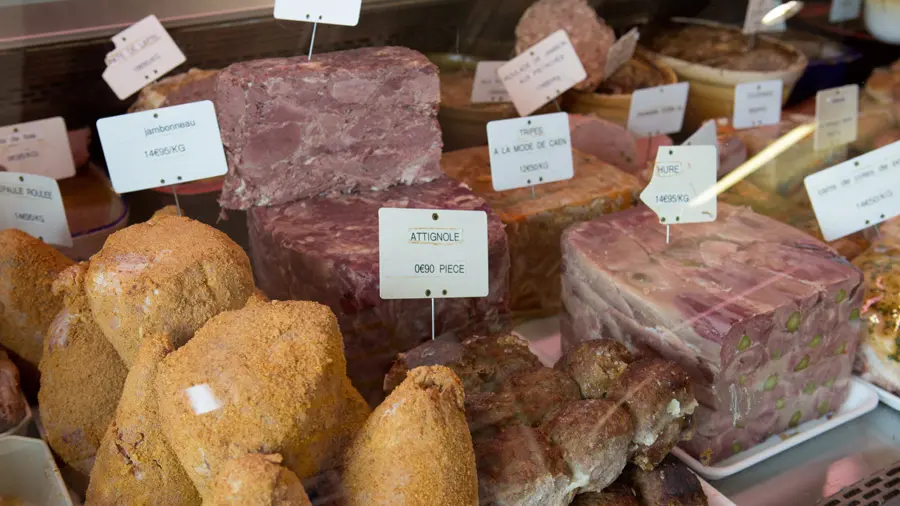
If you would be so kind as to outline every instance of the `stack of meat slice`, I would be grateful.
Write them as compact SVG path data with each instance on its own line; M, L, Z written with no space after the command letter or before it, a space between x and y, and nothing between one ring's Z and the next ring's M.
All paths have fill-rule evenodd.
M629 460L646 473L655 469L677 443L692 435L692 412L697 405L687 373L674 363L658 359L635 360L623 344L608 340L597 340L583 344L563 357L554 369L542 366L523 340L511 335L477 336L462 341L449 334L401 355L385 379L385 391L394 391L411 369L438 364L451 368L464 383L466 417L475 448L481 504L567 505L579 494L578 504L592 504L587 501L619 479ZM662 504L648 500L644 505Z
M563 239L563 337L564 349L604 335L625 343L633 350L645 351L677 362L693 377L698 400L696 437L684 447L705 463L720 461L786 429L836 410L847 398L853 357L860 341L860 310L863 294L861 273L826 245L794 229L746 209L720 204L717 222L673 227L671 242L667 244L666 231L650 209L637 208L570 227Z
M420 53L400 47L370 48L318 55L311 62L304 58L259 60L231 65L217 76L216 107L229 166L220 201L225 208L248 210L251 254L260 288L272 298L312 300L328 305L339 317L353 381L373 406L382 401L381 380L394 356L431 337L430 307L426 301L382 301L379 295L378 230L377 213L381 207L480 210L488 212L490 253L490 296L477 300L438 300L435 327L446 332L473 324L480 330L496 331L508 323L506 304L508 253L501 223L483 201L461 185L443 178L440 170L441 134L436 116L440 99L438 69Z

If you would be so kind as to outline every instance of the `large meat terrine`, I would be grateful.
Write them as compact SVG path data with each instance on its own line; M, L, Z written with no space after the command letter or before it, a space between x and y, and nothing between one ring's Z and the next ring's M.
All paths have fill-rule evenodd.
M400 47L359 49L318 55L310 62L306 57L261 60L234 64L222 71L216 83L216 110L230 169L221 196L222 207L236 209L281 204L326 193L345 193L361 190L382 190L395 185L430 181L440 176L441 133L437 120L440 93L437 67L418 52Z
M636 202L642 185L638 179L590 155L574 150L573 154L575 177L570 180L536 186L533 195L530 187L500 192L493 191L490 167L490 155L487 147L478 147L445 154L442 163L443 171L452 178L467 184L479 195L484 197L506 225L512 263L510 275L510 308L517 312L556 314L561 307L559 273L561 259L560 240L563 231L572 224L631 207Z
M485 202L459 183L443 178L434 182L411 187L403 186L382 192L367 192L338 199L316 198L281 206L255 208L248 212L251 255L259 287L270 297L281 300L312 300L328 305L338 316L345 343L351 379L368 401L375 405L383 399L382 380L397 354L415 347L431 337L431 304L426 300L381 300L379 293L378 212L381 207L483 210L488 212L490 293L486 298L440 299L435 304L437 334L470 327L474 331L502 331L508 324L507 304L509 263L508 247L502 224Z
M853 358L859 344L862 325L859 315L864 291L861 272L826 245L794 229L746 209L720 204L717 222L673 227L671 244L666 245L666 231L655 214L644 206L571 227L563 237L563 342L566 349L582 341L604 337L620 340L636 351L657 354L679 363L695 380L697 434L684 448L704 462L715 462L758 443L771 435L839 408L848 393Z

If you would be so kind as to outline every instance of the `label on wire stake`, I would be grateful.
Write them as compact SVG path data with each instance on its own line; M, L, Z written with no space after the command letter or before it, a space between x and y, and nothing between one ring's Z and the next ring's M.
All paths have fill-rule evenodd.
M199 180L224 175L227 171L227 165L214 106L211 101L198 102L101 119L97 123L98 132L114 189L120 194Z
M73 244L58 183L53 178L28 174L8 172L0 172L0 230L12 228L18 229L49 244L72 248Z
M804 182L825 241L832 241L886 221L900 214L900 142L896 142L882 148L806 177Z
M187 60L184 55L159 21L154 15L150 15L123 31L115 35L112 39L116 49L106 55L105 62L107 67L102 76L119 99L124 100L169 72Z
M682 129L689 89L689 83L683 82L674 84L636 90L632 95L629 113L628 129L637 135L643 137L649 137L657 135L677 133Z
M380 295L382 299L416 299L486 297L489 293L488 248L488 229L487 214L483 211L383 208L378 213L379 229L379 257Z
M361 8L361 0L275 0L274 15L276 19L347 26L358 26Z
M525 51L498 69L497 73L507 90L520 116L527 116L585 79L587 74L565 30L559 30Z
M858 123L859 107L858 102L859 86L855 84L819 91L816 98L816 129L814 135L814 150L819 151L836 148L856 141L858 134Z
M717 124L715 120L708 120L690 137L681 145L688 146L698 146L703 145L714 146L718 147Z
M786 30L786 23L783 21L769 25L762 24L762 20L764 16L778 6L782 4L782 0L749 0L743 30L743 34L751 34L761 32L782 32Z
M608 79L618 70L630 60L633 58L640 36L639 30L635 27L628 32L614 43L609 49L604 69L604 79Z
M543 115L494 121L487 123L487 130L490 158L492 183L495 191L502 191L571 179L574 175L573 160L568 114L563 112Z
M829 23L838 23L859 18L861 13L862 4L862 0L832 0L829 16Z
M732 125L737 129L741 129L778 124L781 119L783 88L783 83L781 79L775 80L737 84L735 88L734 110Z
M32 174L62 179L74 176L76 171L65 122L60 116L0 128L0 168L6 171Z
M641 195L641 200L658 215L661 224L669 225L710 222L717 218L717 196L714 192L703 202L696 199L716 184L718 157L716 146L664 146L659 148L651 181Z
M502 61L481 61L477 63L473 84L473 88L471 98L471 103L475 104L486 103L507 103L512 101L503 83L497 73L498 69L508 62Z

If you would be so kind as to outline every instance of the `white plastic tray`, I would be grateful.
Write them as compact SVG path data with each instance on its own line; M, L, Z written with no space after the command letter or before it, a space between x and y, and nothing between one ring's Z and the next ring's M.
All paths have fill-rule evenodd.
M880 401L892 409L900 412L900 397L886 390L885 390L878 386L867 382L876 392Z
M850 385L850 392L847 399L837 412L829 417L809 421L796 428L774 436L760 444L711 466L705 466L678 447L671 452L701 476L710 480L719 480L737 473L813 438L818 435L859 417L875 409L879 402L878 393L867 383L853 376Z
M736 506L735 503L719 492L701 477L698 476L699 481L708 500L708 506Z
M7 496L19 498L30 504L41 506L72 506L72 503L51 453L45 442L39 439L11 436L0 439L0 496Z

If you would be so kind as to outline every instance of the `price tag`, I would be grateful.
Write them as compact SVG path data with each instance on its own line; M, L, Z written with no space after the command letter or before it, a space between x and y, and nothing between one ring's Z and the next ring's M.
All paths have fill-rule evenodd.
M358 26L361 9L361 0L275 0L274 15L275 19L348 26Z
M499 68L497 73L507 90L520 116L527 116L585 79L587 74L565 30L559 30L533 46Z
M735 128L740 129L779 124L781 117L783 85L782 80L773 80L769 81L755 82L738 84L735 88L734 112L732 123Z
M710 222L715 220L717 215L717 199L714 195L705 202L691 201L702 193L716 184L718 158L716 146L664 146L659 148L652 178L648 186L641 194L641 200L658 215L662 224L668 225Z
M102 76L119 99L124 100L186 61L185 56L159 21L154 15L150 15L114 36L112 40L117 49L106 55L105 62L107 67Z
M482 211L382 208L379 212L379 250L380 294L382 299L407 299L485 297L489 292L488 269L488 247L487 214Z
M75 175L76 169L64 120L60 116L47 119L13 125L0 128L0 170L45 176L57 179L64 179Z
M119 194L163 186L167 186L224 175L228 170L214 107L212 101L202 101L187 104L100 119L96 124L114 188Z
M743 29L743 33L750 34L761 32L782 32L786 30L786 23L782 21L771 25L766 25L762 23L762 18L776 7L783 3L779 0L749 0Z
M857 140L859 107L858 103L859 89L858 85L848 85L842 87L823 90L817 93L816 102L816 130L814 136L814 149L818 151L834 148L851 143Z
M696 146L701 145L714 146L718 147L717 126L715 120L709 120L704 123L697 131L682 144L684 146Z
M829 23L838 23L859 18L861 13L862 0L832 0L829 18Z
M628 123L628 129L639 136L648 137L663 134L677 133L682 129L689 88L688 82L674 84L636 90L632 95Z
M471 99L472 104L487 103L505 103L512 101L505 87L497 74L498 69L508 62L503 61L482 61L477 63Z
M604 70L604 80L610 77L633 57L640 37L639 31L637 27L633 28L611 46L608 52Z
M806 177L804 182L825 241L832 241L880 223L900 215L900 141Z
M73 244L58 184L55 179L43 176L10 172L0 172L0 229L16 228L49 244L67 247L72 247Z
M494 121L487 123L487 132L490 155L492 183L495 191L502 191L571 179L574 174L573 160L568 115L563 112L529 117Z

